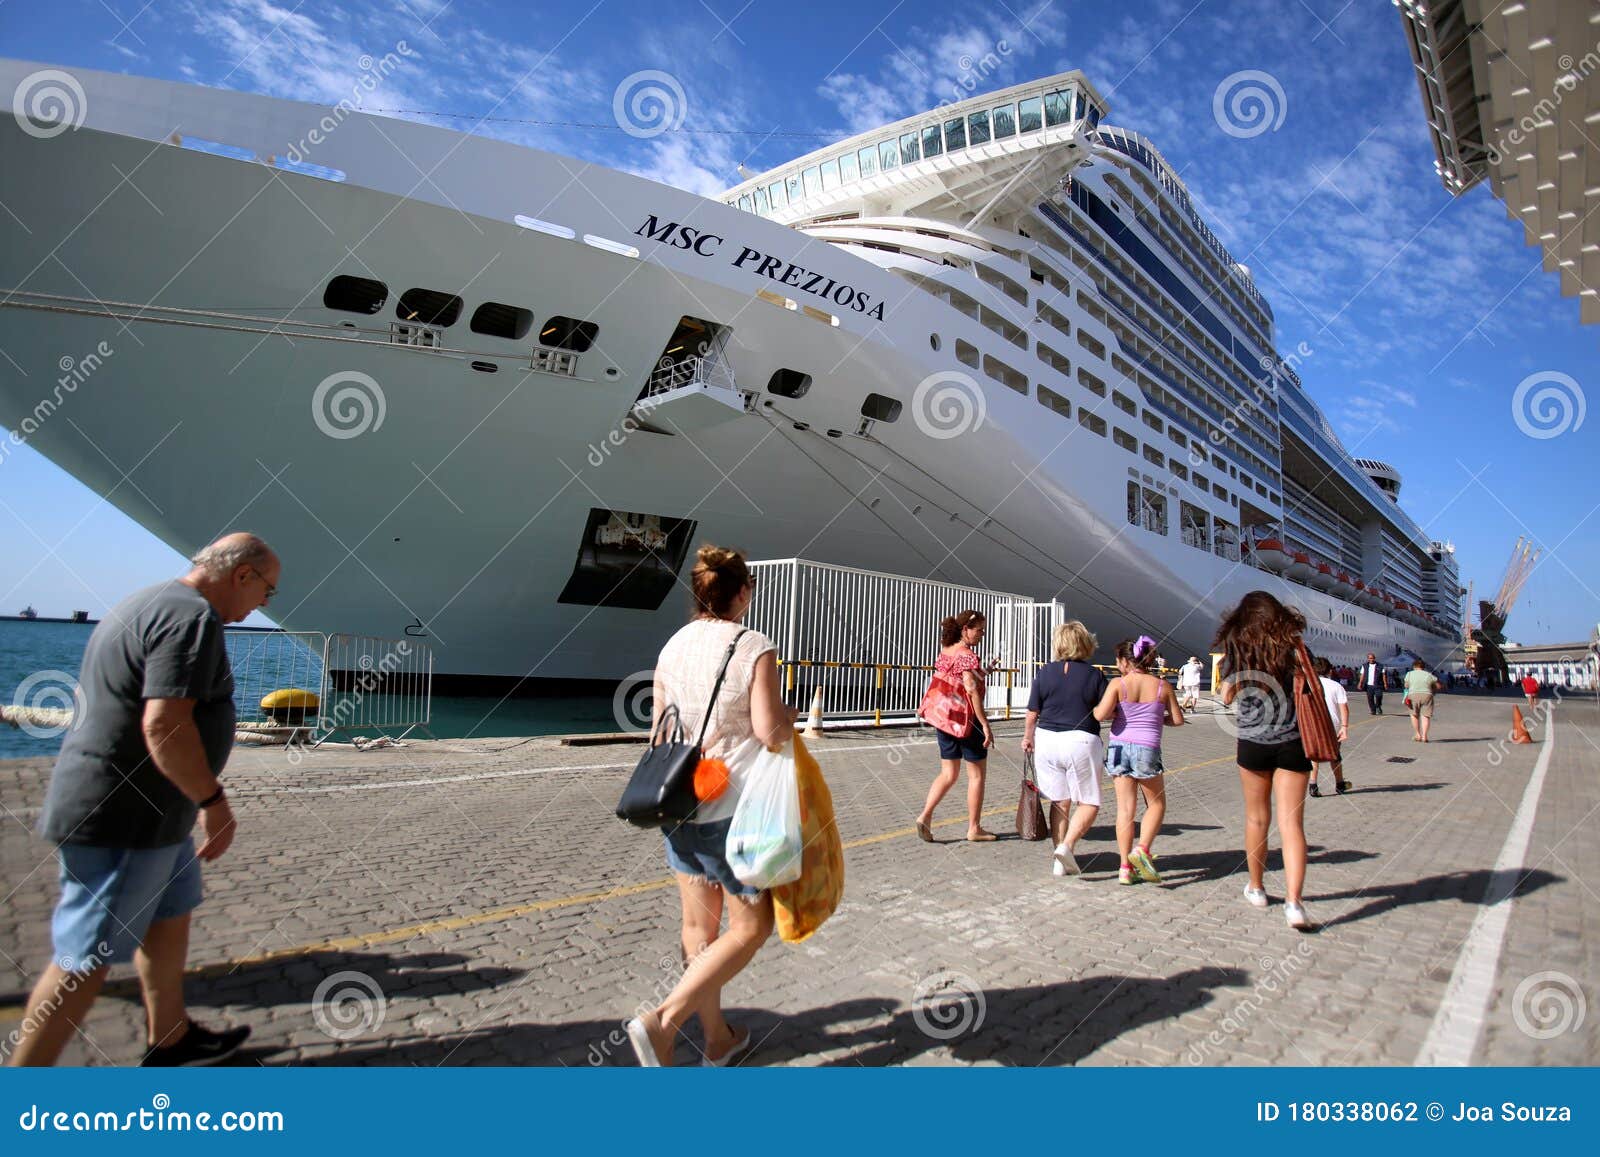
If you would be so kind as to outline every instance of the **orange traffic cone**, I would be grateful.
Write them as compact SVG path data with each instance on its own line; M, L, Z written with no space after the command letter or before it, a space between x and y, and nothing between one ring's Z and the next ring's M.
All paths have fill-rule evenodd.
M1513 705L1513 720L1510 741L1515 744L1531 744L1533 740L1525 725L1524 719L1519 706Z

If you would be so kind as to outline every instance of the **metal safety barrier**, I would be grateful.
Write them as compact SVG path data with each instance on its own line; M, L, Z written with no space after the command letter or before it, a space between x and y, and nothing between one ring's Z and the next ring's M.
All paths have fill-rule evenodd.
M419 728L425 731L431 719L432 648L416 638L389 639L358 635L228 629L223 636L234 675L236 715L241 729L316 746L339 732L374 732L397 740ZM276 691L296 691L316 694L316 707L264 708L263 699Z

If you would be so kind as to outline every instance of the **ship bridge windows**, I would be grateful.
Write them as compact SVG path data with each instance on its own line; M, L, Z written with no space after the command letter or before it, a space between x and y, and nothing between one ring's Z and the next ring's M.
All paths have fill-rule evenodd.
M1059 90L1045 95L1044 100L1045 123L1050 127L1068 123L1073 117L1073 94L1067 90Z
M1042 123L1043 97L1031 97L1020 101L1018 106L1019 112L1019 127L1021 132L1025 133L1040 130Z
M956 118L944 122L945 147L947 152L952 152L966 147L966 127L964 118Z
M324 308L367 315L377 314L387 301L388 288L380 281L348 275L335 276L328 284L323 295Z
M805 196L809 197L814 196L821 192L822 188L819 166L810 166L803 171L801 175Z
M877 393L868 393L861 407L861 415L870 420L892 423L898 419L902 410L902 401Z
M942 146L940 127L935 124L922 129L922 152L924 156L929 158L940 155L943 151Z
M891 138L881 142L878 147L878 156L880 171L885 171L899 166L900 160L898 142L897 138Z
M857 155L860 177L864 178L876 175L878 164L878 158L876 146L869 145L858 150Z
M560 316L550 318L540 330L539 341L545 346L582 353L591 348L598 333L597 323Z
M444 292L412 287L404 293L397 304L396 314L403 321L447 328L458 320L463 307L463 301L459 296Z
M821 186L824 191L829 191L839 187L840 181L839 160L831 159L821 163L818 167Z
M1007 104L993 109L990 114L993 137L999 139L1014 136L1016 132L1016 120L1014 106Z
M533 326L533 314L526 309L494 302L484 302L475 309L470 322L470 329L474 333L520 341L527 336Z
M968 139L969 145L976 145L987 143L990 139L990 127L989 114L986 109L968 114Z

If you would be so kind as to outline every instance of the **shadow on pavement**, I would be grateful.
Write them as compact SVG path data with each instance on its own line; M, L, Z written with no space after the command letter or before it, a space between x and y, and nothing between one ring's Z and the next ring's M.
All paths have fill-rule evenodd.
M1157 867L1164 878L1161 887L1173 889L1207 881L1214 881L1247 870L1243 848L1200 853L1163 855L1156 851ZM1311 844L1308 849L1308 866L1355 863L1376 858L1379 853L1352 849L1329 849ZM1281 848L1270 848L1265 870L1270 873L1283 870Z
M1370 898L1370 902L1352 911L1319 923L1323 929L1380 915L1400 906L1449 900L1482 905L1486 900L1502 902L1511 894L1523 896L1565 879L1542 869L1518 870L1499 873L1491 869L1475 869L1425 877L1414 881L1372 886L1352 891L1306 895L1307 902L1325 903L1340 900ZM1495 885L1493 896L1488 896L1491 884Z
M1358 795L1382 793L1397 793L1439 789L1450 785L1443 782L1426 782L1422 783L1396 783L1370 787L1354 786L1347 791L1345 795Z
M1217 989L1246 986L1249 974L1237 968L1201 967L1166 977L1097 976L1060 984L982 990L950 989L911 1009L897 999L862 997L786 1016L755 1009L728 1009L729 1022L752 1031L756 1042L747 1061L752 1066L781 1064L846 1049L849 1055L827 1062L845 1067L898 1065L941 1049L957 1062L991 1061L1022 1066L1074 1064L1115 1037L1139 1026L1175 1017L1211 1002ZM616 1020L498 1026L347 1048L309 1063L344 1066L506 1064L575 1067L632 1067L635 1061L621 1024L625 1006ZM678 1043L676 1062L685 1066L699 1064L698 1038L683 1037ZM260 1053L253 1060L270 1060L271 1053Z

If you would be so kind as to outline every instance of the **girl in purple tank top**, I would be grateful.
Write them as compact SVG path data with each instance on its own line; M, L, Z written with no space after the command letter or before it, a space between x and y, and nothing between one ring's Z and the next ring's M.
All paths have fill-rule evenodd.
M1154 639L1142 634L1135 640L1124 640L1115 647L1119 676L1111 681L1094 713L1099 721L1112 720L1105 763L1115 785L1117 801L1116 831L1120 855L1119 884L1134 884L1137 878L1154 883L1161 882L1150 849L1164 819L1165 795L1161 745L1163 726L1183 726L1183 712L1169 683L1148 671L1156 655ZM1134 845L1135 815L1139 794L1145 797L1145 811L1138 844Z

